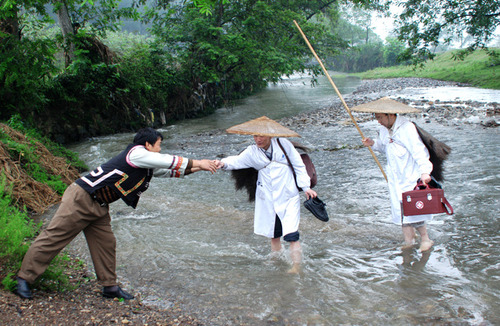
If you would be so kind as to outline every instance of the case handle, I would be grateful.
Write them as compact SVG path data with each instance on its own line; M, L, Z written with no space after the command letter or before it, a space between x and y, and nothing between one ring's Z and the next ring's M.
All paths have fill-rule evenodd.
M445 197L442 198L442 203L445 209L447 214L450 215L454 214L454 212L453 208L450 203L449 203Z

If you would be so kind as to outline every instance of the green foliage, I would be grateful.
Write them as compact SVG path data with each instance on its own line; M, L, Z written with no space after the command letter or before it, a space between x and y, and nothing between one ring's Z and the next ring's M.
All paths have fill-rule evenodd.
M387 44L384 47L384 65L382 66L393 66L401 63L400 59L405 49L404 43L398 40L397 38L392 38L390 37L386 39Z
M25 171L34 179L48 185L62 196L67 186L61 179L61 177L49 173L37 162L41 159L35 154L35 147L30 144L26 144L18 143L9 138L5 133L1 132L0 135L0 141L6 145L9 151L11 157L18 158Z
M6 120L13 114L18 113L23 114L28 111L36 112L38 108L42 107L46 102L44 91L45 83L51 73L55 72L54 57L55 49L51 40L46 39L28 40L30 39L17 40L12 36L8 36L3 38L0 44L0 99L0 120Z
M212 15L200 15L198 9L192 6L179 6L163 14L153 10L148 14L153 23L152 33L161 41L169 46L169 51L173 53L181 66L178 71L179 81L196 86L205 82L217 86L219 91L218 96L228 99L248 94L266 86L268 82L276 82L283 76L299 71L303 72L309 68L303 56L311 56L300 35L293 24L293 20L297 20L308 35L320 44L327 45L329 39L320 23L305 20L327 9L329 5L319 1L301 1L300 3L284 1L238 1L225 4L214 3ZM319 46L324 50L333 51L329 46ZM319 67L314 66L315 73L319 73Z
M447 42L458 32L466 31L476 41L468 48L454 54L461 59L474 48L484 46L498 24L499 3L492 1L409 0L401 3L404 9L400 17L400 42L389 40L387 46L382 47L370 28L372 14L364 9L387 10L387 2L375 0L353 0L342 3L334 1L259 1L251 0L233 1L223 0L157 1L136 0L128 7L120 5L118 0L83 1L79 0L65 0L74 28L75 36L62 37L62 33L54 31L52 15L61 6L61 2L24 0L6 0L0 7L0 20L22 25L22 33L0 34L0 119L5 120L17 112L29 126L36 126L57 142L68 142L110 133L133 130L146 125L158 124L158 116L164 113L166 121L209 113L223 102L248 95L287 75L297 72L310 72L314 77L321 72L292 21L298 22L320 57L333 60L334 70L357 71L395 64L396 60L422 62L433 55L431 48ZM150 24L154 40L136 40L128 35L129 44L112 44L106 36L111 33L115 41L121 19L140 19ZM69 50L67 39L75 46L74 61L65 69L62 50ZM100 39L106 40L116 53L110 53ZM408 47L405 51L400 44L407 41Z
M6 144L12 157L18 157L21 164L26 172L35 180L48 185L60 195L62 195L67 186L62 180L60 176L53 175L49 173L41 166L37 162L39 159L31 146L24 144L20 144L4 137L3 136L0 140Z
M399 2L404 9L398 18L398 38L406 43L408 48L404 55L403 60L411 60L416 64L432 59L435 55L431 49L441 44L449 44L457 38L466 33L471 36L473 40L466 50L459 54L462 58L477 49L486 48L489 41L494 38L495 32L500 23L500 5L500 1L466 0L410 0Z
M28 14L38 16L39 20L49 21L50 18L46 10L45 5L51 3L51 0L3 0L0 6L0 20L8 18L16 18L21 8Z
M171 60L171 56L155 43L142 43L129 50L122 56L120 66L120 74L124 81L126 81L126 87L120 91L125 92L129 102L134 103L135 107L152 108L169 108L168 102L169 96L175 86L176 80L174 75L175 71L171 68L173 64Z
M335 24L331 26L333 32L349 43L349 46L355 46L368 43L381 43L382 41L378 35L371 30L372 18L373 10L367 10L348 4L343 4L340 8L340 16L335 20Z
M41 225L33 222L24 211L20 211L11 204L11 199L9 195L10 190L6 188L6 177L2 172L0 175L0 261L2 265L2 276L7 276L1 281L5 288L11 290L15 287L15 283L12 279L12 275L20 268L22 260L29 247L29 243L28 239L32 238L37 232Z
M17 283L15 280L15 273L11 272L10 271L4 279L3 277L2 284L4 288L5 289L9 291L14 291L15 287L16 287Z
M53 155L60 155L68 160L68 163L73 165L83 171L87 169L86 165L80 160L76 154L49 140L48 138L41 136L37 130L26 128L18 115L13 115L8 122L9 126L25 134L30 143L26 144L13 141L5 132L0 132L0 141L6 145L12 157L18 158L23 168L33 179L46 184L56 191L59 195L63 194L67 186L61 179L60 175L55 175L50 173L39 164L40 159L35 152L36 147L34 145L37 141L42 143L51 151Z
M193 0L194 5L199 8L200 13L208 15L212 15L213 8L217 1L218 0ZM229 0L222 0L222 4L227 4Z
M74 132L80 128L87 133L94 128L99 129L101 134L105 134L115 132L124 126L122 121L128 117L126 110L121 104L121 98L125 84L115 64L110 65L100 62L94 63L85 50L80 50L75 52L77 56L65 72L57 75L48 83L46 93L48 105L52 109L41 113L36 117L41 124L46 123L45 128L52 128L56 132L67 134L67 140L78 140L79 134ZM61 130L61 128L69 128L73 130ZM69 137L78 137L73 139Z
M16 262L21 260L27 250L29 245L25 241L34 236L38 230L40 226L35 223L27 215L27 213L20 211L11 205L11 199L9 195L9 191L6 187L6 178L3 172L0 176L0 258L8 257L10 267L18 267Z
M223 102L248 95L287 75L297 72L310 72L314 75L321 73L320 67L309 61L311 54L292 21L297 20L322 57L340 52L346 45L335 33L333 29L324 29L326 16L333 25L338 17L338 6L336 2L313 1L228 1L202 0L182 2L160 1L145 9L144 22L150 22L155 40L134 39L127 34L128 45L116 42L117 22L123 19L139 19L138 5L152 5L144 0L139 0L129 7L117 6L117 0L87 1L65 1L75 30L64 37L46 24L51 19L45 8L57 11L61 3L48 7L27 1L12 1L21 11L30 14L17 16L17 10L9 9L9 15L17 18L20 23L27 24L20 42L12 45L12 52L2 51L5 81L13 80L23 87L3 87L0 91L5 93L1 119L8 119L12 113L19 113L27 125L39 128L60 143L77 141L83 138L124 131L158 123L161 117L163 122L210 113ZM46 40L47 51L41 52L34 48L26 52L41 56L34 63L26 61L19 65L17 59L24 43L33 47ZM71 64L66 68L62 51L70 51L68 40L75 47ZM352 1L362 6L371 6L375 1ZM105 40L117 52L111 53L101 41Z
M49 266L45 272L34 282L33 286L47 291L57 291L61 292L74 290L76 287L75 285L71 285L69 275L65 272L68 268L72 267L72 259L68 255L64 254L60 254L54 258Z
M56 51L56 45L52 39L41 37L34 39L29 36L31 31L40 29L41 25L47 24L52 21L45 9L45 4L49 1L5 1L0 9L0 22L2 26L0 30L0 99L0 120L6 120L12 114L29 112L36 112L39 107L45 103L44 88L44 83L55 70L54 61L54 55ZM19 27L22 26L22 34Z
M41 227L42 223L36 223L29 217L25 211L19 210L12 205L8 189L6 189L5 176L2 172L0 176L0 260L2 263L2 274L7 276L2 281L3 286L9 290L13 290L15 285L13 278L14 274L20 269L23 258L29 248L32 239ZM58 256L54 259L41 277L35 282L34 286L48 290L60 290L72 289L69 282L69 277L64 272L67 267L70 260L68 256L63 254Z
M483 50L477 50L463 60L456 60L456 51L447 52L436 56L434 60L427 61L422 67L416 68L413 66L398 66L386 68L378 68L358 75L363 78L384 78L407 77L418 77L461 82L484 88L500 89L500 66L497 61L491 59L499 56L500 50L496 49L491 49L492 55Z
M332 41L331 44L336 44L332 48L344 49L339 51L335 51L326 58L326 64L333 70L345 72L360 72L382 66L388 66L396 64L399 57L404 50L404 44L396 39L389 39L387 45L383 44L379 36L370 29L372 12L347 4L343 4L339 10L331 10L321 14L315 19L331 32L327 33Z
M126 61L126 57L132 57L135 50L141 48L148 47L154 43L154 38L150 36L122 31L117 32L109 32L103 40L106 45L124 61Z

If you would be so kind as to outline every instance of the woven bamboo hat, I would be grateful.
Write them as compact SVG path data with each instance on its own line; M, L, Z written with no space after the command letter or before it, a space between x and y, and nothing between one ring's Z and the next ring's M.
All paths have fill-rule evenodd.
M367 103L356 106L350 110L358 112L375 113L396 114L413 113L417 113L422 112L418 109L414 108L402 103L398 102L387 97L380 98L381 99Z
M277 122L265 116L240 124L231 127L226 130L229 133L247 135L267 136L272 137L300 137L299 134L283 126Z

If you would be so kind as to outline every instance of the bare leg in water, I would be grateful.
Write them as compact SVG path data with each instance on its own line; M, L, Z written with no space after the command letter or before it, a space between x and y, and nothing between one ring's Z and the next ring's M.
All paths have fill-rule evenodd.
M417 228L417 230L421 237L421 240L420 251L423 252L430 250L434 243L429 237L427 231L426 225L424 223L424 225Z
M279 238L272 238L271 241L271 248L272 252L277 252L281 251L281 239Z
M300 273L301 270L302 252L301 246L299 241L292 241L294 242L290 242L290 252L292 263L292 268L287 272L291 274L296 274Z
M402 228L405 243L403 246L403 250L411 248L415 243L415 231L414 227L407 225L403 225Z
M421 252L429 250L433 246L434 242L429 238L427 231L426 225L425 224L417 228L418 233L420 234L421 240L421 244L419 249ZM407 249L412 247L415 243L415 228L411 226L404 226L402 227L404 238L405 243L402 250Z

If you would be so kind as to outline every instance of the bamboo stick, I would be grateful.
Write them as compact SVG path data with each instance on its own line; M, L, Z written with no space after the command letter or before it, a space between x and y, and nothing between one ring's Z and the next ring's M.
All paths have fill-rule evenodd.
M352 121L363 139L365 139L363 133L359 127L349 108L343 98L330 76L322 62L318 56L297 22L294 20L295 24L311 51L323 70L327 78L333 87L340 99L343 105L347 111ZM368 146L369 151L379 167L386 181L387 181L387 177L378 159L370 146Z

